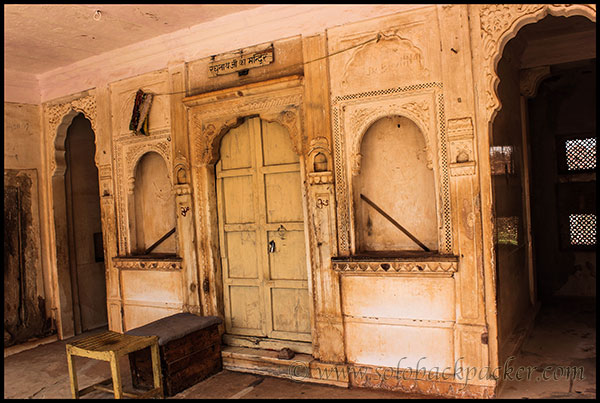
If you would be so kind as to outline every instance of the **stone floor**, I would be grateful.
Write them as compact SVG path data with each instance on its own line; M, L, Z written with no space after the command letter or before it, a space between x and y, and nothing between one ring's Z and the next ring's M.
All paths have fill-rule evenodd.
M535 326L522 348L520 354L509 364L516 370L520 365L539 368L531 371L531 380L504 380L498 392L498 398L596 398L595 372L596 368L596 335L595 308L593 304L563 301L543 305L538 313ZM333 386L300 382L225 370L193 386L173 397L177 399L202 398L336 398L340 399L385 398L424 398L424 396L356 388L345 389ZM73 339L42 345L4 358L4 398L70 398L70 393L65 351L65 344ZM107 363L75 356L80 389L110 376L110 371ZM125 391L132 390L127 358L123 357L121 364ZM564 374L564 368L583 367L583 380L579 376L572 380ZM113 394L97 391L83 397L111 399ZM543 376L551 378L544 382Z
M515 371L511 374L513 379L506 379L500 385L498 397L503 398L573 398L596 399L596 310L594 301L560 299L542 305L537 315L533 330L522 346L517 356L508 364L516 371L520 367L525 367L521 374L527 374L527 369L531 368L530 380L517 380ZM584 370L578 373L574 372L575 368ZM567 374L567 370L574 375Z

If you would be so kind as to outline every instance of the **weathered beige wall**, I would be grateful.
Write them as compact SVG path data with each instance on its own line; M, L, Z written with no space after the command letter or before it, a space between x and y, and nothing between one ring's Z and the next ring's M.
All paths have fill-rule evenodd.
M44 314L48 317L52 316L53 300L54 295L51 284L48 261L47 242L43 241L47 230L41 207L46 190L43 179L42 156L42 111L40 105L4 102L4 169L20 172L30 178L31 182L30 207L31 227L27 229L31 236L32 243L26 253L31 259L32 266L35 270L35 282L34 286L35 296L39 296L45 300L45 310Z
M525 244L522 175L523 171L519 75L520 58L524 43L513 40L507 44L503 56L498 65L499 80L498 93L503 105L493 123L491 141L493 146L513 146L514 173L503 175L492 175L493 191L496 221L496 232L503 231L502 218L515 217L518 222L516 244L496 243L496 265L498 276L497 290L498 294L498 315L500 347L500 356L505 358L510 352L503 349L511 333L522 317L530 309L528 266Z

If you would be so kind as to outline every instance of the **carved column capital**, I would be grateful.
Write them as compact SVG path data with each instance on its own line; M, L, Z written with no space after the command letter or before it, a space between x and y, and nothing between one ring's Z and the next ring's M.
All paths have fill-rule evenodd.
M551 71L549 66L542 66L533 68L521 70L519 78L520 92L524 97L532 98L536 95L539 85L543 80L551 75Z

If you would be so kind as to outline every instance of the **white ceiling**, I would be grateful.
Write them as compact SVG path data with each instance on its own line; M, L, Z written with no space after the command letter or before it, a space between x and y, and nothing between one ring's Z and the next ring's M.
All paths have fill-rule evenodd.
M5 35L4 62L5 69L36 75L100 54L145 40L216 19L223 16L258 7L261 5L247 5L225 4L208 5L106 4L72 4L68 5L50 4L8 5L4 4L4 31ZM98 21L94 19L95 10L100 10L101 15Z

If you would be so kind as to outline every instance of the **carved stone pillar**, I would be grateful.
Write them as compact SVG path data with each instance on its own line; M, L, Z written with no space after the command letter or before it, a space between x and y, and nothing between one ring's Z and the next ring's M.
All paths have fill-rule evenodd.
M336 228L335 191L333 181L333 164L331 150L329 87L327 80L329 76L327 58L319 60L305 65L305 120L306 134L310 143L306 163L308 186L309 229L314 233L310 238L315 241L311 248L314 252L313 273L314 319L315 327L313 337L314 355L323 362L338 363L345 363L344 341L344 329L341 309L340 280L339 273L332 270L331 257L338 255ZM304 60L311 61L327 55L326 37L321 34L303 39Z
M495 366L495 353L496 316L488 317L491 307L486 304L495 304L494 298L488 296L494 291L485 289L482 245L481 212L481 201L476 150L477 139L474 127L475 106L470 39L468 31L461 27L468 26L468 8L463 5L438 6L438 17L442 32L454 32L458 34L442 36L442 51L441 56L447 119L446 125L448 138L450 183L450 190L452 202L454 237L454 254L459 257L459 268L457 272L455 289L456 301L455 357L456 365L462 368ZM473 383L488 387L496 385L494 379L478 379Z
M174 155L173 168L173 178L177 218L178 240L178 247L179 255L182 259L183 274L182 279L183 300L184 311L201 314L200 291L202 285L199 278L196 250L196 243L194 229L194 212L191 191L192 187L190 177L188 133L186 123L186 112L182 100L185 95L185 65L182 61L168 65L171 99L171 115L172 155Z

